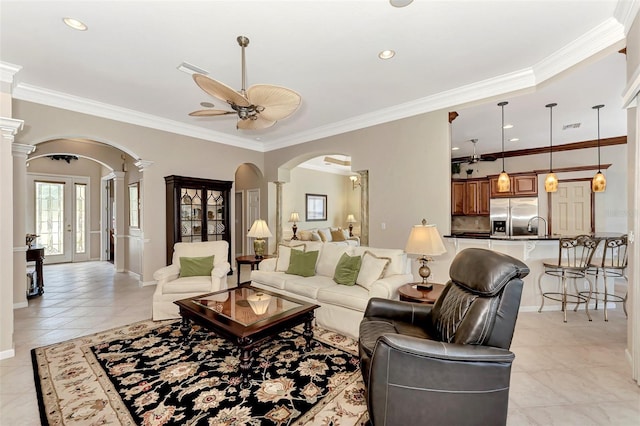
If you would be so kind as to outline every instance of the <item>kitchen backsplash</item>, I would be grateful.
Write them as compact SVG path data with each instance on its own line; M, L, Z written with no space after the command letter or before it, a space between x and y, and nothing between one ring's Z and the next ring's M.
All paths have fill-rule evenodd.
M452 233L459 232L490 232L490 218L487 216L452 216L452 222L451 231Z

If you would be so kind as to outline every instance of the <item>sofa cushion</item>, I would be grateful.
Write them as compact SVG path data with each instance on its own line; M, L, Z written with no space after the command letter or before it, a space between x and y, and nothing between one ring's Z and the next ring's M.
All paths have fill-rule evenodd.
M322 241L323 242L331 242L332 240L331 232L330 228L322 228L318 229L318 234L319 234Z
M315 267L319 252L317 251L305 252L298 250L292 250L290 254L290 261L289 266L286 272L288 274L299 275L305 277L315 276Z
M199 292L206 293L212 291L212 284L211 275L206 276L193 276L181 278L165 283L162 289L162 294L179 294L195 292Z
M306 246L304 243L295 244L291 243L289 246L280 244L278 247L278 256L276 266L276 272L286 272L289 266L290 260L290 254L292 249L304 251Z
M195 257L180 257L180 277L206 276L210 277L214 264L214 255L209 256Z
M353 252L356 254L364 254L365 251L370 251L374 255L378 257L386 257L390 259L390 262L385 271L384 277L395 275L404 274L406 266L406 253L401 249L369 248L371 247L359 247Z
M310 230L299 230L297 233L298 237L300 241L311 241L312 239L312 231Z
M290 275L283 272L264 271L258 270L252 270L251 273L251 280L277 289L284 289L286 281L292 279L299 277L296 275Z
M331 230L332 241L345 241L346 239L341 229L336 229L338 230Z
M351 286L355 284L361 264L362 260L361 256L350 256L346 253L344 253L339 260L335 270L333 279L337 284Z
M345 286L334 284L318 290L316 300L321 304L329 304L343 307L348 309L352 309L363 313L370 297L368 291L362 287L358 286Z
M336 244L332 243L330 244L324 243L316 268L317 274L332 278L333 278L337 264L343 254L348 253L352 253L348 245Z
M359 273L355 283L369 290L370 290L373 283L384 276L386 269L392 260L387 257L381 257L377 256L368 250L365 250L362 256L362 261Z
M316 276L303 278L298 277L285 281L284 290L294 294L313 299L317 299L318 290L325 288L338 285L331 278L323 276L317 275Z

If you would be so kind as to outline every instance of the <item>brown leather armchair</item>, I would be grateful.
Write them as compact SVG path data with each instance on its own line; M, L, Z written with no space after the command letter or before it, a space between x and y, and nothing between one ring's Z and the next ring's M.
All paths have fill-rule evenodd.
M515 355L509 351L520 303L524 277L530 272L524 263L507 255L484 249L470 248L459 253L452 262L449 281L434 306L376 298L370 300L360 326L359 348L362 374L367 388L367 404L372 425L465 424L493 425L506 424L511 365Z

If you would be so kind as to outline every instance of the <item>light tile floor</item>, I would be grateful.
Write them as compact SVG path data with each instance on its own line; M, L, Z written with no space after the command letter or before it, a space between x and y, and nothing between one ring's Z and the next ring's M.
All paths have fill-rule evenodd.
M604 323L601 312L593 312L593 322L588 322L583 311L569 314L568 323L563 324L561 312L523 313L519 315L512 348L516 355L512 373L508 425L640 425L640 388L631 378L631 369L625 358L627 320L620 308L610 311L609 323ZM124 273L114 273L112 264L105 262L45 265L45 295L29 300L29 307L15 310L15 358L0 360L0 425L39 425L39 417L30 356L30 349L151 318L151 299L155 286L140 288L136 279ZM248 264L242 270L243 280L249 276ZM229 285L236 285L236 276L228 276Z

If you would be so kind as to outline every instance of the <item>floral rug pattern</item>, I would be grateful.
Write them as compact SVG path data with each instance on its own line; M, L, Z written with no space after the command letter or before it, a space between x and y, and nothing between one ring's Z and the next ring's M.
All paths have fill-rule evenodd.
M42 424L59 425L170 425L348 425L361 425L367 420L364 388L358 367L357 344L353 339L315 327L311 351L305 351L305 341L300 328L284 332L255 349L250 384L246 389L240 386L238 350L227 340L198 326L193 327L188 343L184 344L178 321L144 322L32 350Z

